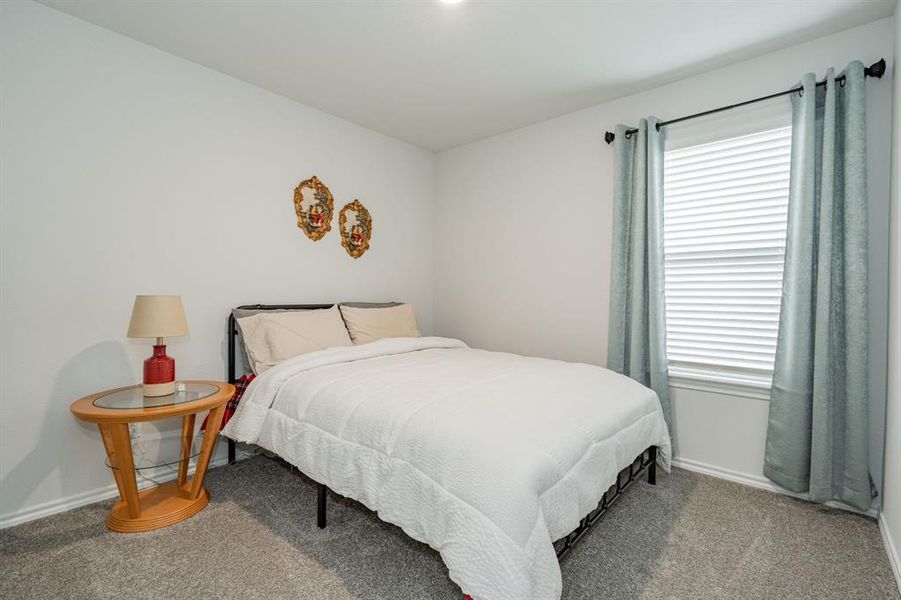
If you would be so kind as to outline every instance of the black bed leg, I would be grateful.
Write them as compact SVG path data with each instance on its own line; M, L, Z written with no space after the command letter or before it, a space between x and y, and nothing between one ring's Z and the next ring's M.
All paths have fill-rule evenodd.
M649 453L650 463L648 469L648 475L647 479L648 483L652 485L656 485L656 471L657 447L653 446L649 448Z
M321 529L326 527L326 493L327 487L323 484L317 484L317 494L318 498L317 505L317 526Z
M228 439L228 464L234 464L236 461L236 443L233 439Z

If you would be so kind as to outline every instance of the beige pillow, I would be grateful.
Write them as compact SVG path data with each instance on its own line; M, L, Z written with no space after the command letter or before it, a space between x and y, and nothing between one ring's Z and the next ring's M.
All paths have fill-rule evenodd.
M371 342L382 338L399 337L420 337L413 308L410 304L402 304L397 306L382 308L360 308L341 305L340 311L354 344L361 344Z
M260 313L237 320L253 371L258 375L284 360L307 353L331 347L353 345L337 306L326 309L304 310L282 312L270 314Z

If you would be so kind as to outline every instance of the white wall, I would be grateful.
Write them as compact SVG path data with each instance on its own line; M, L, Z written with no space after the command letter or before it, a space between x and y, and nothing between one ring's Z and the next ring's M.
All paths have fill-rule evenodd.
M850 60L859 59L868 65L882 57L892 60L892 19L886 19L841 33L441 153L437 162L436 253L436 332L462 338L474 346L601 364L606 364L611 241L613 152L603 141L603 133L619 123L634 124L644 115L673 118L792 87L805 72L814 71L821 76L830 65L842 69ZM676 428L683 464L765 485L762 468L768 401L678 388L673 395ZM891 85L887 80L869 82L871 270L873 474L880 479L885 385L889 131Z
M2 2L0 14L0 326L0 524L113 490L96 429L75 421L68 411L70 401L97 390L138 381L149 344L124 338L132 299L135 293L181 293L185 302L192 335L169 341L181 378L222 378L225 364L225 320L229 306L250 302L316 302L343 299L405 299L415 304L423 331L460 337L477 346L604 364L606 352L612 189L612 152L602 141L603 131L653 113L665 119L792 86L803 72L892 56L892 23L889 19L449 151L435 156L30 2ZM678 388L673 394L682 461L752 480L761 476L767 401ZM887 81L869 86L872 272L874 473L879 474L885 364L879 354L886 344L886 272L890 91ZM294 225L292 187L314 173L327 182L340 205L359 196L374 214L373 248L358 262L346 256L334 231L319 243L310 242ZM886 519L901 533L901 469L896 460L886 463ZM901 400L896 372L891 387L890 433L897 434ZM889 435L889 454L896 458L901 440ZM895 275L901 256L896 243L891 250ZM896 280L892 300L896 313L901 307ZM892 338L897 345L901 326L895 317ZM894 345L891 364L901 367Z
M76 422L68 409L70 402L91 392L140 381L142 360L150 354L149 342L125 339L132 300L136 293L177 293L183 297L192 334L169 342L179 378L224 378L225 326L229 308L242 303L401 299L414 303L423 331L432 331L432 207L434 155L30 2L0 3L2 110L0 213L0 271L2 339L0 347L0 523L113 488L96 428ZM336 228L320 242L309 241L295 225L293 190L299 181L316 174L332 189L338 207L359 197L375 219L372 248L356 261L341 248Z
M901 582L901 556L897 553L901 546L901 244L898 239L901 234L901 136L901 78L896 74L894 78L894 88L891 155L891 214L890 218L891 236L889 264L890 268L888 347L888 391L887 396L884 483L884 494L880 524L897 581ZM895 40L894 55L896 63L901 55L901 16L896 12L894 23Z

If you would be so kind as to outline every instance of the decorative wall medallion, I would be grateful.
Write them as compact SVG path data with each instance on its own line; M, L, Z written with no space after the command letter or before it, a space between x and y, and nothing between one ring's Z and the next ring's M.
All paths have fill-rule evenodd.
M357 198L351 203L346 204L339 213L339 228L342 244L348 254L354 258L359 258L368 250L372 233L372 219L369 212Z
M331 225L334 209L334 200L330 190L314 175L312 178L302 181L294 190L294 202L297 219L297 226L302 229L310 239L317 241L327 234L331 229Z

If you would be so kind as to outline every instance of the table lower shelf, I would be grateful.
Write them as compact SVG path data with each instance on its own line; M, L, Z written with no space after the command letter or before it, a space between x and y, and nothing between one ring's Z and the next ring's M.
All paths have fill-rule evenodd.
M186 519L201 511L209 503L209 495L204 487L196 499L190 499L191 482L181 485L174 481L144 490L139 493L140 515L134 518L129 516L126 501L118 501L111 511L106 522L109 529L118 532L145 532L165 527Z

